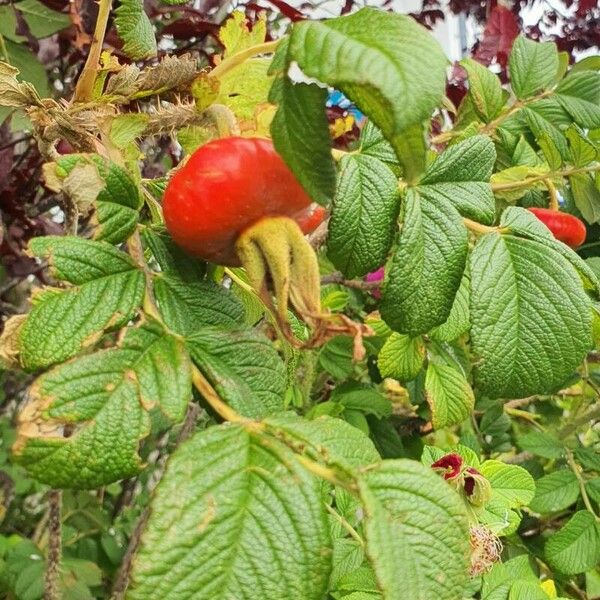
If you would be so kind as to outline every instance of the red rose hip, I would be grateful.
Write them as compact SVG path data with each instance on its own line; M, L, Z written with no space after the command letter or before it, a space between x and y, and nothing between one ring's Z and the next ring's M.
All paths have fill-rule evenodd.
M570 214L547 208L529 208L528 210L534 214L537 218L545 224L552 233L556 239L563 242L572 248L576 248L584 243L587 233L586 228L583 222L576 217Z

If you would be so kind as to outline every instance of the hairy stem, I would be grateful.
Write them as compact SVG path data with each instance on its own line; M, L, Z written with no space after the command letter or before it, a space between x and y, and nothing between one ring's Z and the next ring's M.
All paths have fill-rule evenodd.
M49 505L48 510L48 542L47 561L44 579L44 600L59 600L60 597L59 586L60 562L61 558L61 508L62 492L59 490L50 490L48 498Z
M112 0L99 0L99 6L97 19L92 41L87 59L82 72L78 80L73 100L75 102L86 102L91 100L94 86L99 66L103 43L106 32L107 24L112 5Z

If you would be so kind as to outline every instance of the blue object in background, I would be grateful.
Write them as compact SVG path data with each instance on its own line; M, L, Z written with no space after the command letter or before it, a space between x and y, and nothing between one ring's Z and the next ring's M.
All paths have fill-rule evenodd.
M363 113L357 109L355 105L340 91L334 89L330 91L326 104L329 107L336 106L344 110L347 110L354 118L357 123L360 123L365 117Z

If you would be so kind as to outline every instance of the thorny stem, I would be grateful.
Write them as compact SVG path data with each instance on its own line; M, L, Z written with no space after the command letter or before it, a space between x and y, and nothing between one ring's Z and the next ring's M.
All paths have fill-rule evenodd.
M587 510L595 517L597 521L600 521L600 517L596 514L590 500L586 490L585 481L582 476L580 469L574 459L572 451L570 449L566 449L566 455L569 466L572 471L578 480L581 494L584 504Z
M82 72L78 80L73 100L75 102L86 102L92 100L92 94L99 66L102 48L112 4L112 0L99 0L99 6L97 19L92 41L87 59Z
M275 41L266 42L252 46L246 49L236 53L225 59L211 71L207 75L208 77L215 78L221 77L250 58L262 54L273 53L281 40L273 40Z
M49 536L46 567L44 579L44 600L59 600L60 596L59 589L59 581L61 554L61 508L62 492L59 490L50 490L48 498L48 536Z

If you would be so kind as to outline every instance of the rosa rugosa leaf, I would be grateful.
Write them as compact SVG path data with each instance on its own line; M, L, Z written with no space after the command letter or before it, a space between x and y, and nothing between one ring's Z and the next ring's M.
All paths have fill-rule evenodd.
M142 300L144 289L144 275L129 256L105 242L92 241L74 237L47 236L33 239L30 243L30 249L34 255L48 258L52 272L58 278L71 283L71 287L59 290L54 288L43 291L37 299L21 331L21 359L25 368L33 370L63 361L79 352L83 348L96 342L105 330L116 329L126 324L135 314Z
M417 173L405 146L405 133L428 118L441 100L444 93L447 60L441 48L428 32L411 18L404 15L386 13L372 8L364 8L353 14L320 21L303 21L295 24L290 35L289 60L296 61L306 74L340 90L349 98L376 124L391 143L404 166L407 179L414 180Z
M230 330L214 327L205 327L186 337L186 343L193 360L225 401L241 414L250 418L259 418L284 410L283 401L286 379L285 367L276 350L266 337L252 330Z
M331 565L331 540L319 482L299 465L290 451L275 439L264 440L238 425L222 425L196 434L172 456L152 503L152 512L135 558L127 597L131 600L159 597L165 600L225 600L244 597L248 600L264 600L268 598L293 598L297 600L318 600L326 595L328 576Z
M359 154L346 156L342 159L337 188L333 203L328 236L328 255L334 265L349 278L362 276L374 270L385 262L393 240L399 206L397 179L387 165L375 158Z
M474 354L479 359L475 371L475 381L481 392L491 397L519 398L534 394L554 392L569 378L582 361L591 346L591 303L573 266L559 252L551 252L545 243L496 233L489 233L480 238L471 255L471 336Z
M467 254L467 231L457 210L451 204L424 199L415 190L409 190L403 205L402 225L394 255L387 269L381 308L382 317L393 330L413 336L424 333L446 321L449 315L464 272Z
M402 460L390 460L373 469L367 470L359 481L359 491L364 505L366 552L373 566L384 600L422 599L453 600L460 597L468 577L469 534L465 507L458 494L430 469L414 461ZM398 574L402 574L402 585L399 584Z
M182 421L191 393L190 361L182 341L168 335L160 325L154 322L128 330L119 346L77 358L54 368L36 380L30 394L31 398L19 417L18 439L13 449L16 458L34 477L54 487L91 489L134 475L142 468L143 462L138 453L139 440L149 434L150 426L149 410L158 409L172 422Z

